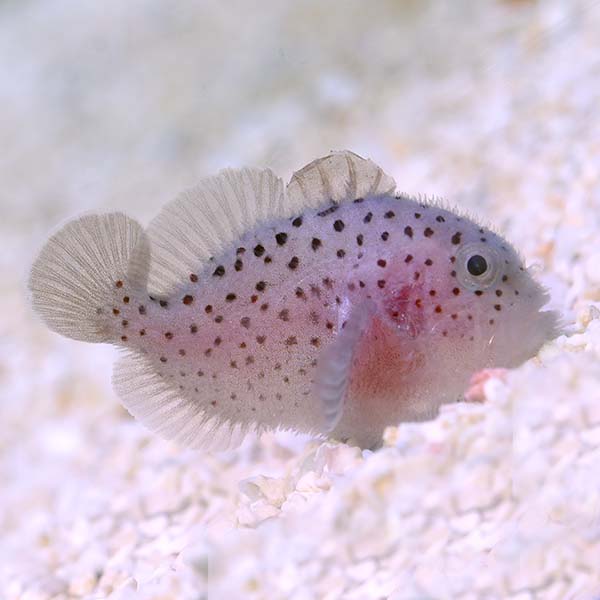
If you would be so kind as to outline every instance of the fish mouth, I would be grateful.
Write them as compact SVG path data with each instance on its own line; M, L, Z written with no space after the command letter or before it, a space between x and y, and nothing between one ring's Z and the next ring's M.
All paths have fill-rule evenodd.
M548 307L551 297L549 290L542 285L538 281L534 280L534 287L532 295L535 299L528 319L527 317L525 327L521 330L522 338L526 340L527 351L526 359L536 355L544 344L558 337L566 332L566 324L560 312L554 309Z
M535 272L535 268L529 267L527 270L531 276L534 284L534 292L539 300L534 304L535 314L535 318L540 322L541 330L545 332L544 338L548 341L554 339L566 332L567 326L560 312L557 310L549 308L544 308L551 302L551 295L550 290L534 278Z

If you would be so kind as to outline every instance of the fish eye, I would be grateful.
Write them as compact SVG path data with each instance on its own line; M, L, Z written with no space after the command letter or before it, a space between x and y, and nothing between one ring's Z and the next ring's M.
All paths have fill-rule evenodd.
M489 244L475 242L465 244L459 248L456 254L456 276L459 282L466 288L470 290L480 290L485 289L494 285L499 274L499 266L502 262L495 248Z
M468 259L467 264L467 269L470 274L474 276L479 276L484 275L488 268L487 260L479 254L474 254Z

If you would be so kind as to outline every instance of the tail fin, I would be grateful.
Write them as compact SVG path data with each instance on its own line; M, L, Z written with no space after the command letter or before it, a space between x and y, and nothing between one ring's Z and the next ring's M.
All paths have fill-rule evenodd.
M150 253L146 235L142 227L134 220L121 213L98 214L84 215L67 223L47 241L31 268L28 286L31 293L33 307L52 331L73 339L91 342L107 342L111 340L106 312L109 308L117 288L128 282L130 287L145 286L147 277Z

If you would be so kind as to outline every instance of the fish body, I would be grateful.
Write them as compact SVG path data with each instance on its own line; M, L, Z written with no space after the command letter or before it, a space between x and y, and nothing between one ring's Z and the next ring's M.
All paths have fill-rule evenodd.
M378 444L385 426L403 421L433 418L441 404L459 400L473 372L485 368L518 366L558 331L556 314L540 310L547 300L544 291L532 278L514 249L499 235L442 206L396 195L394 181L373 163L346 151L316 160L295 174L287 188L268 170L225 171L171 203L145 230L123 214L86 216L68 224L51 239L33 267L30 283L34 306L52 329L76 339L111 342L127 351L115 368L115 388L129 411L159 433L194 447L220 447L238 441L248 431L284 428L336 437L368 448Z

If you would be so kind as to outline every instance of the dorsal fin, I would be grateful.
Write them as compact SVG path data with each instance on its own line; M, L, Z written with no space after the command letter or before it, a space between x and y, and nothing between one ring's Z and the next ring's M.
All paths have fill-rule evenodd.
M286 189L287 198L290 204L298 206L316 208L325 203L332 201L336 203L363 197L391 194L395 191L396 185L394 179L388 175L376 164L349 151L340 151L315 160L293 174L291 180Z
M149 289L155 294L167 294L213 256L215 256L250 228L269 219L283 216L284 204L283 181L268 170L247 169L227 169L212 177L205 178L194 188L184 192L171 202L150 222L147 232L150 240L152 257L149 276Z
M308 208L315 208L333 201L337 203L361 197L389 194L395 190L395 181L374 163L348 151L336 152L312 162L293 174L284 194L283 181L268 169L225 169L215 176L204 179L194 188L183 193L167 205L149 225L147 232L150 241L152 257L149 276L149 290L156 295L168 294L212 257L217 256L245 232L271 220L293 216Z

